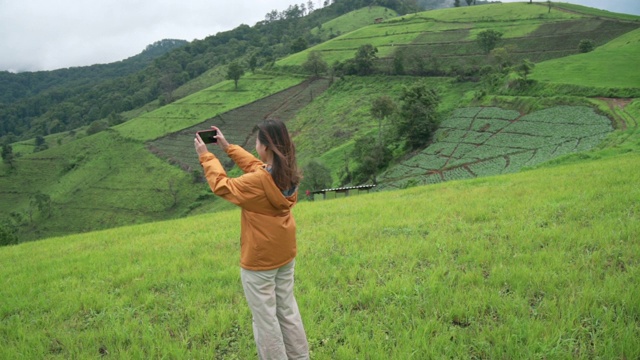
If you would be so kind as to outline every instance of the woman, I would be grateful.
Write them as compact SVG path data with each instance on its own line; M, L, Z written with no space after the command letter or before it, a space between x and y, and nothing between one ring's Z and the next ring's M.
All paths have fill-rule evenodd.
M229 144L220 130L215 126L217 145L245 172L241 177L229 178L219 160L209 151L198 134L195 139L195 146L207 180L213 192L217 195L241 207L241 277L245 295L253 316L253 332L260 359L309 359L308 343L298 307L293 292L295 257L297 253L296 240L296 226L291 210L297 200L297 190L301 177L296 166L295 149L284 122L276 120L264 120L258 127L256 150L260 158L256 158L240 146Z

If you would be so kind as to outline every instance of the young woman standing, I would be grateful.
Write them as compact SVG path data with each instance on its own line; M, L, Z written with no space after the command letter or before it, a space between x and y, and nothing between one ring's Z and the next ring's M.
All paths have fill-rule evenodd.
M210 152L198 134L195 139L195 148L209 185L215 194L241 207L241 277L245 295L253 316L253 332L260 359L309 359L308 343L298 307L293 293L295 258L297 253L296 238L296 225L291 210L297 200L297 191L301 176L298 171L294 146L284 123L278 120L266 120L258 125L258 135L256 141L256 150L259 155L258 159L239 146L229 144L220 130L215 126L217 144L236 164L245 174L236 178L229 178L219 160Z

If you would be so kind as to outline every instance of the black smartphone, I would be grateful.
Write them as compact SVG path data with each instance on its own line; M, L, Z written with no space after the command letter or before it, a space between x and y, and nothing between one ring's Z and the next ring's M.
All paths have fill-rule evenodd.
M201 131L197 131L197 133L206 145L207 144L216 143L217 141L218 140L214 137L218 134L216 130L203 130Z

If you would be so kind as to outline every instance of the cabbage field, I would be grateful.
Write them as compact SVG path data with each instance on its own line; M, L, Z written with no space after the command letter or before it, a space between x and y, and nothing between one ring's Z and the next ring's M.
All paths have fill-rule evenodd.
M594 149L613 129L611 122L607 117L597 114L592 108L584 106L558 106L527 114L495 107L469 107L455 110L451 116L443 122L434 135L433 143L417 155L387 170L380 179L381 188L402 188L410 185L427 184L462 179L516 172L524 167L533 166L563 155Z

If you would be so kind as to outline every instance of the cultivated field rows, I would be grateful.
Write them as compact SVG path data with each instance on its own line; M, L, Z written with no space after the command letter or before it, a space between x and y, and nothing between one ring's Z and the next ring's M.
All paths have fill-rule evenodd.
M389 169L380 179L381 187L400 188L410 183L425 184L461 179L515 172L524 167L536 165L562 155L589 150L598 145L613 129L609 119L594 112L592 108L577 106L558 106L522 116L516 111L493 108L478 107L458 109L444 122L434 135L434 142L420 153L408 160Z
M210 128L210 126L218 126L223 132L225 137L230 143L239 145L250 151L253 151L255 142L255 126L259 121L269 118L276 118L286 122L292 118L298 111L311 102L314 97L318 96L328 88L328 80L324 79L310 80L259 100L205 120L195 125L170 134L149 143L148 148L154 153L187 171L200 170L200 166L194 150L193 141L196 131ZM229 168L233 165L216 145L209 145L209 150L218 156Z

